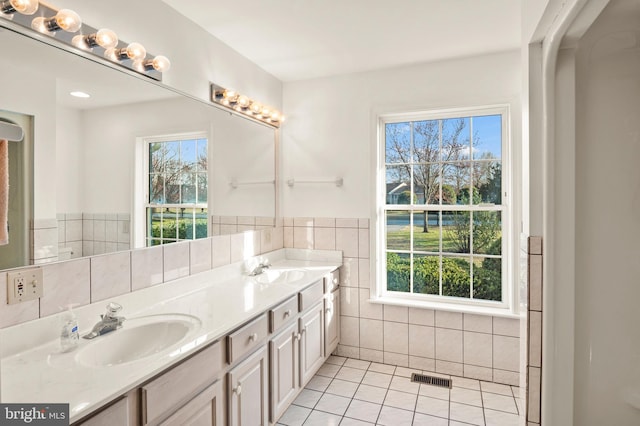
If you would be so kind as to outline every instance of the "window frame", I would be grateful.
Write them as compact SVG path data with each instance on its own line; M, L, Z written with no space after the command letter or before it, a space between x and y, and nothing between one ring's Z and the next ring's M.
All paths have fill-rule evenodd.
M445 109L435 109L407 112L379 113L375 115L375 145L376 149L375 164L375 236L372 240L372 247L376 261L371 267L375 278L371 283L371 302L424 307L472 312L510 315L516 307L514 300L516 276L513 230L514 214L512 190L512 177L513 169L510 104L505 104ZM502 115L501 163L502 167L501 204L492 208L476 206L455 206L452 210L450 205L415 205L399 204L387 205L386 182L386 124L430 120L442 120L487 115ZM480 299L462 298L447 296L397 292L387 291L386 248L386 212L391 210L424 211L439 211L460 210L465 211L496 210L501 212L502 230L502 300L498 302ZM409 253L416 251L411 245Z
M211 226L210 222L211 200L212 191L210 183L211 179L210 161L211 157L211 139L209 133L205 131L193 131L191 132L175 133L150 136L145 136L136 138L136 155L138 167L135 181L134 240L135 247L154 247L147 245L147 208L162 206L166 206L170 208L206 208L207 212L207 237L211 236ZM207 202L195 204L154 204L149 202L149 146L151 143L187 140L193 139L207 139ZM194 241L195 239L178 240L175 242Z

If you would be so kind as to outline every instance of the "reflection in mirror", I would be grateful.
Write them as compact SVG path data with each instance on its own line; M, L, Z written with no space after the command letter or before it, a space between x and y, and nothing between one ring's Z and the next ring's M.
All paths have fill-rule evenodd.
M144 79L94 62L0 27L0 39L5 51L1 60L0 75L7 84L0 99L0 112L22 116L33 131L33 150L24 164L33 164L33 171L26 178L28 184L22 195L34 202L19 220L32 226L33 244L26 258L1 265L0 269L141 247L148 243L154 244L151 209L173 214L174 220L165 220L155 232L176 232L173 240L198 235L212 235L272 227L275 219L275 144L276 132L273 128L247 120ZM179 144L177 161L172 167L184 172L166 186L161 200L149 190L149 141L177 137L178 142L188 134L198 134L198 140L208 140L206 145ZM81 91L91 96L83 98L71 97L70 92ZM192 156L205 168L193 167ZM159 200L170 205L153 206ZM183 219L190 214L191 226ZM28 246L24 237L14 236Z

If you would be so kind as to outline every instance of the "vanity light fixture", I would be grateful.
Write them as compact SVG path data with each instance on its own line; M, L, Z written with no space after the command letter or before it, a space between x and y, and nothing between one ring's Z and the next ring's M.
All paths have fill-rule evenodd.
M5 0L0 3L0 12L6 15L12 15L17 12L23 15L32 15L38 10L39 4L39 0Z
M270 125L277 127L283 122L285 118L280 111L256 101L231 89L226 89L215 84L211 84L211 100L214 102Z
M87 50L99 46L105 49L114 49L118 44L118 37L114 31L107 29L101 29L95 33L84 35L77 35L73 37L72 42L73 45L81 49Z
M60 30L72 33L76 32L82 27L82 21L79 15L75 12L69 9L62 9L57 12L55 16L49 18L39 17L34 18L31 25L33 29L42 33L46 33L50 34Z
M162 81L162 72L167 71L171 65L169 59L164 56L147 55L146 49L139 43L127 43L120 40L114 31L107 29L97 29L84 23L77 13L69 9L57 9L45 2L38 0L0 0L0 30L5 27L29 36L28 31L34 30L55 39L58 47L68 50L74 50L82 56L94 55L107 59L120 66L144 75L158 81ZM35 18L29 15L37 14ZM18 30L16 26L23 27Z

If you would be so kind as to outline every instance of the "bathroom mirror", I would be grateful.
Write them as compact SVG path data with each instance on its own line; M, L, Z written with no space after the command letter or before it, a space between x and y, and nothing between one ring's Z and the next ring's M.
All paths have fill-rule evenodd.
M0 102L0 117L22 117L32 126L22 146L27 150L32 146L33 164L25 161L20 171L34 192L21 194L33 200L33 248L22 264L51 261L66 256L77 257L141 247L145 245L147 223L157 217L145 210L149 185L145 180L150 176L144 165L149 163L149 140L172 138L183 151L180 156L178 147L172 151L181 167L186 170L189 159L187 144L179 142L194 134L207 139L207 150L198 150L198 161L205 164L207 170L196 185L184 174L170 183L182 195L177 199L164 198L165 202L173 205L162 210L179 216L188 210L179 204L189 201L195 185L200 192L197 219L208 226L210 235L271 227L275 222L275 164L276 130L230 113L203 101L199 101L141 77L103 65L0 26L0 43L3 47L0 72L4 86ZM31 226L24 218L14 219L10 227ZM89 98L73 97L70 92L85 92ZM0 251L0 270L21 265L17 264L3 265ZM13 199L10 204L23 201Z

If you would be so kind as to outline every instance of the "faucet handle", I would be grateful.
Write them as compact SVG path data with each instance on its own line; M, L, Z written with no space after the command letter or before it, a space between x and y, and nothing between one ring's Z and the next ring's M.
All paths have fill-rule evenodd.
M106 306L107 312L107 316L111 317L115 315L117 313L122 310L123 306L117 303L111 302Z

